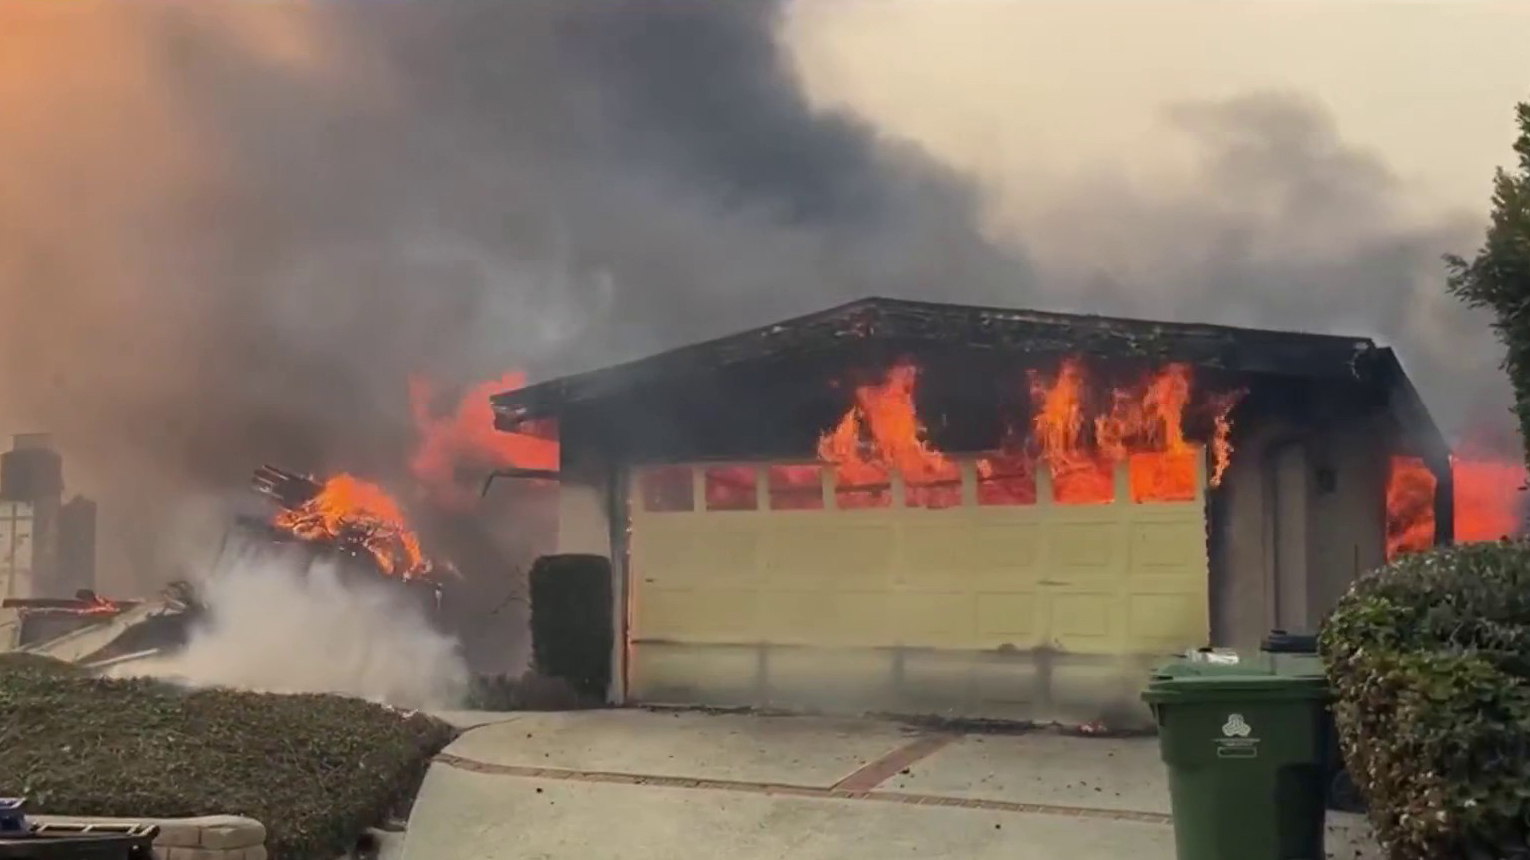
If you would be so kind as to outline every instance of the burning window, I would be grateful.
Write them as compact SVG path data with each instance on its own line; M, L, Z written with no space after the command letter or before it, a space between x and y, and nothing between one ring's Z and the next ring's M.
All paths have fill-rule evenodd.
M939 463L928 466L913 474L904 475L906 506L912 508L941 509L960 506L962 502L962 476L958 464L943 458Z
M1196 450L1133 454L1129 461L1131 494L1133 502L1179 502L1195 500L1197 477Z
M1037 493L1034 461L1028 455L1013 453L993 453L975 460L977 504L987 506L1020 505L1031 505L1037 502Z
M752 511L758 508L757 487L757 470L751 466L716 466L705 469L704 478L706 508L710 511Z
M1409 456L1395 456L1391 458L1386 497L1387 514L1386 525L1386 555L1389 560L1403 554L1426 550L1434 544L1436 535L1434 508L1437 480L1422 459Z
M839 469L835 486L836 508L846 510L869 509L890 507L892 502L890 472L868 464L854 470Z
M1049 462L1049 473L1052 480L1053 500L1061 504L1075 505L1108 504L1115 501L1114 464L1098 462L1091 458L1069 458Z
M774 465L769 467L767 475L770 510L821 510L824 506L822 471L817 465Z
M892 505L890 474L893 468L921 483L938 483L956 468L929 444L924 426L917 417L914 394L918 370L912 363L901 362L890 369L881 382L856 387L853 404L834 428L821 437L818 447L819 457L835 466L837 508L846 509L882 508ZM956 502L960 502L960 489L956 488ZM931 492L950 495L948 489Z
M687 466L661 466L643 470L639 477L639 488L645 512L689 512L695 509L694 489L691 468Z
M1208 483L1219 486L1230 458L1231 411L1244 395L1243 390L1204 394L1194 401L1191 366L1181 363L1166 364L1131 384L1094 384L1081 357L1063 358L1055 373L1028 372L1031 414L1005 443L1006 456L1025 460L999 464L992 455L978 460L978 500L980 504L1023 504L1035 501L1034 467L1044 464L1051 479L1053 499L1060 504L1109 504L1117 499L1117 470L1127 470L1130 498L1136 502L1195 501L1202 473L1197 460L1205 446L1213 453ZM961 503L959 471L931 442L914 404L918 368L906 361L894 365L880 382L856 386L851 407L819 441L819 456L834 467L844 507L887 506L876 489L894 469L904 476L909 507L944 507ZM1192 444L1185 421L1199 423L1202 444Z
M1526 467L1516 454L1497 455L1468 447L1468 451L1451 458L1454 492L1454 538L1457 542L1490 541L1519 536L1522 532L1525 520L1523 488L1527 481Z

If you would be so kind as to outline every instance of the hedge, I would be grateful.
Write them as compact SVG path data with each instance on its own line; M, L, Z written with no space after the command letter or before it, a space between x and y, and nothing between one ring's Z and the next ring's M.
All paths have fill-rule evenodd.
M188 690L150 679L109 680L31 659L0 659L0 796L27 796L32 813L165 818L218 814L244 815L261 821L267 828L267 849L272 860L331 860L349 850L364 830L406 810L432 756L454 738L455 730L435 719L340 696L264 694L229 690Z
M582 697L604 700L612 675L612 653L614 644L612 574L610 562L602 556L566 554L542 556L535 561L529 575L530 593L530 620L534 669L539 675L564 681Z
M1320 647L1336 692L1335 717L1349 772L1367 803L1377 834L1392 860L1530 858L1530 544L1502 542L1444 548L1405 557L1359 579L1326 620L1320 633Z

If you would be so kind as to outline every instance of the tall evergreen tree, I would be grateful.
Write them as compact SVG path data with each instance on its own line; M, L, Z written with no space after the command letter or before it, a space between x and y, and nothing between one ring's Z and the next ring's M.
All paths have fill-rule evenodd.
M1530 465L1530 101L1516 106L1519 134L1513 147L1519 158L1517 170L1500 168L1495 174L1492 215L1485 242L1471 260L1447 254L1446 261L1449 272L1448 291L1473 307L1488 308L1495 316L1494 328L1507 349L1503 365L1511 381L1527 466Z

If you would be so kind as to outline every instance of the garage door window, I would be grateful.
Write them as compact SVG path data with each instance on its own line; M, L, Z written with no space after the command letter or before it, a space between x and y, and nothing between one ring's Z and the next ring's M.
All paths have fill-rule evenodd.
M639 477L639 487L645 512L688 512L694 510L694 491L691 468L686 466L660 466L643 470Z
M890 507L892 503L892 491L890 474L885 470L865 463L853 470L841 469L836 476L835 489L835 503L837 508L843 510L877 509Z
M962 478L960 466L955 461L945 460L941 465L926 465L920 475L905 477L906 507L940 509L957 507L962 504Z
M758 508L757 488L758 470L749 466L715 466L706 468L704 476L706 507L708 511L752 511Z
M771 510L821 510L824 506L823 476L821 468L816 465L801 464L797 465L773 465L768 468L768 485L769 503Z
M974 462L977 485L976 498L980 506L1034 505L1037 501L1037 494L1034 464L1030 458L1020 455L1001 453L994 453L979 458Z
M1197 472L1194 451L1172 453L1149 453L1133 455L1129 461L1132 498L1134 502L1162 502L1193 501L1196 497Z

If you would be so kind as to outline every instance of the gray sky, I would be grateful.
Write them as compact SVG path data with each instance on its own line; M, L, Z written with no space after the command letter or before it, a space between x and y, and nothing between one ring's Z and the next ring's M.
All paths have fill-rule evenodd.
M872 118L887 132L915 140L941 157L996 182L1008 205L1019 207L1053 176L1091 170L1102 162L1126 164L1149 175L1171 172L1184 156L1183 145L1161 123L1161 108L1176 101L1220 99L1255 90L1291 91L1314 97L1332 112L1347 143L1379 154L1416 193L1419 204L1484 208L1492 169L1509 161L1513 103L1530 97L1530 4L1519 0L1388 0L1215 0L1159 2L993 0L797 0L788 37L810 90L821 103L847 107Z

